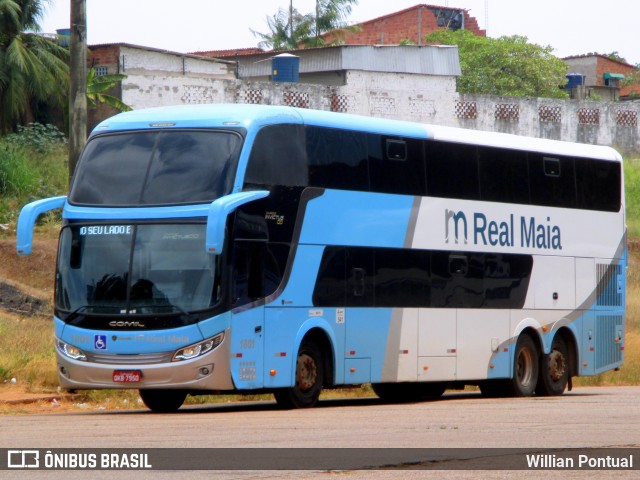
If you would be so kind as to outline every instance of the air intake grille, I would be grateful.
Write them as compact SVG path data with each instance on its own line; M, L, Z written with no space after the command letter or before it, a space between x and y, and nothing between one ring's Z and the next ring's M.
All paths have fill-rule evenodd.
M174 352L162 352L160 353L156 353L133 355L103 354L91 353L87 354L87 361L90 362L102 364L123 365L137 365L154 364L167 363L171 362Z
M600 315L596 317L596 329L595 366L596 370L618 363L622 360L622 352L620 348L620 343L616 342L619 332L621 333L623 321L622 315Z
M597 276L599 280L597 288L597 298L596 305L600 306L621 307L623 300L622 290L623 274L623 269L621 265L596 264Z

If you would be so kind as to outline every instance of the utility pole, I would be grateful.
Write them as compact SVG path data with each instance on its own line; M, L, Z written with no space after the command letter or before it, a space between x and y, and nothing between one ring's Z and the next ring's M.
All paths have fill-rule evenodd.
M293 0L290 0L289 17L289 29L290 39L293 39Z
M70 47L70 83L69 106L70 123L69 154L69 181L71 181L79 156L86 142L87 132L86 70L87 57L86 24L86 0L71 0L71 24Z

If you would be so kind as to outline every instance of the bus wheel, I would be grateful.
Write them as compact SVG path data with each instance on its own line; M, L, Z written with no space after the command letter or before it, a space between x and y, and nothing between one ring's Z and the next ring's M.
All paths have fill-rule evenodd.
M324 372L321 352L315 343L303 341L298 352L296 365L295 386L290 388L279 389L274 392L275 399L280 407L288 409L297 408L307 408L315 406L319 398L323 384Z
M525 397L532 396L536 388L538 377L539 360L537 347L530 336L524 334L519 337L516 346L514 358L514 373L509 385L510 395L518 397Z
M177 411L183 403L187 395L186 391L180 390L175 390L167 389L163 390L157 389L142 389L138 391L144 404L152 411L162 413L169 413Z
M538 383L536 390L536 394L544 396L555 396L562 395L567 386L569 377L568 350L565 341L561 335L557 334L552 343L550 354L546 355L542 355Z

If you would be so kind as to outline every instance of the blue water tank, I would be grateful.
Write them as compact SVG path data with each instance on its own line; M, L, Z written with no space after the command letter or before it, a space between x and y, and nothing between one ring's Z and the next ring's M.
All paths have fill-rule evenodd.
M299 65L300 57L287 53L283 53L272 58L272 81L277 82L299 82Z
M576 87L584 85L584 81L585 77L583 74L577 73L570 73L565 76L568 80L568 84L564 87L568 89L576 88Z
M70 42L70 36L71 32L70 28L66 28L62 29L58 29L56 30L57 36L57 41L58 45L64 47L68 47Z

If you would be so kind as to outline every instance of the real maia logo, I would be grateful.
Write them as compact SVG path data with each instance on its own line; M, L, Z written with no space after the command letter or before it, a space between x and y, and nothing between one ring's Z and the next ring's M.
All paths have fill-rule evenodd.
M472 243L476 245L530 248L548 250L562 250L560 227L552 224L551 218L547 217L541 221L536 217L518 216L511 214L506 218L500 219L489 218L483 213L473 212L473 222L470 226L465 212L445 209L445 243L469 244L469 226L472 230L471 235Z

